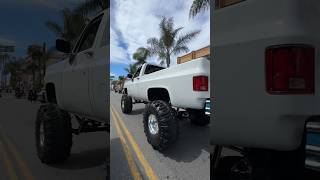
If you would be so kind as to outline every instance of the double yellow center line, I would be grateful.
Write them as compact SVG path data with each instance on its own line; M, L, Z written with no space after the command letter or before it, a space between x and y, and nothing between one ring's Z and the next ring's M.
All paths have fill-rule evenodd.
M132 155L130 152L126 139L123 134L125 134L133 149L137 157L145 172L148 179L152 180L156 180L158 179L155 173L146 159L143 154L132 135L129 131L126 126L123 122L120 116L115 108L111 105L110 107L112 118L116 127L116 129L117 133L120 138L121 142L122 145L128 161L129 167L134 179L138 180L142 179ZM122 133L121 129L122 130L124 131Z
M13 143L10 141L8 137L3 134L2 129L0 126L0 153L4 164L9 178L12 180L17 180L19 179L16 172L15 173L14 163L11 161L10 156L12 159L12 156L15 160L19 168L19 169L26 180L33 180L35 179L31 173L31 172L24 160L22 158L20 154Z

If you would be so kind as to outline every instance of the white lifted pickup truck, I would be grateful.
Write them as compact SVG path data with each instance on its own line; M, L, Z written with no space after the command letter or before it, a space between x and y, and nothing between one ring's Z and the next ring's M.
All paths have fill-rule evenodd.
M122 96L121 103L122 113L131 113L133 103L146 103L143 120L145 133L148 141L155 149L160 150L165 148L176 140L178 136L178 128L177 113L179 111L172 107L186 109L193 124L204 126L209 123L209 116L205 116L205 102L210 96L209 92L210 88L209 84L210 72L209 68L210 64L209 60L205 58L200 58L184 63L166 69L160 66L149 64L145 64L139 68L134 75L128 74L129 79L125 82L123 90L124 95Z
M211 144L216 147L212 162L213 174L217 176L224 176L220 179L226 179L230 177L242 179L268 179L307 179L302 177L305 167L316 170L320 170L320 87L320 25L319 21L320 13L320 0L233 0L229 7L224 5L229 1L215 0L215 8L211 14L212 46L213 59L211 66L213 88L211 94L214 101L214 106L211 113ZM221 146L228 147L241 152L245 157L220 157Z
M92 20L85 28L72 51L71 44L66 41L57 39L56 44L57 50L69 54L68 58L48 67L45 78L45 88L48 104L41 106L38 112L35 130L37 153L41 161L48 164L62 162L69 156L72 143L72 134L77 134L85 132L105 131L109 131L109 112L107 107L109 96L109 81L107 78L108 73L109 41L109 11L105 10ZM79 125L77 129L73 129L71 123L71 116L74 116L78 121Z

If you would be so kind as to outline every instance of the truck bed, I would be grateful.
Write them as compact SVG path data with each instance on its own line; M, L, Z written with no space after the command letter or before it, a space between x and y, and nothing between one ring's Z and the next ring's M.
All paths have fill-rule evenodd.
M170 101L173 106L183 108L204 109L205 100L210 97L209 91L193 91L193 76L204 75L210 77L210 63L208 59L202 58L194 60L164 69L150 74L144 75L140 77L139 85L139 89L141 95L140 98L147 101L148 93L148 89L153 88L163 88L167 89L170 97Z

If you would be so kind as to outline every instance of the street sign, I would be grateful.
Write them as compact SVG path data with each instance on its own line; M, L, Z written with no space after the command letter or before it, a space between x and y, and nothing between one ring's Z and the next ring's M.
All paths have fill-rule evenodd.
M8 46L0 45L0 53L5 52L5 53L8 52L14 52L15 46Z

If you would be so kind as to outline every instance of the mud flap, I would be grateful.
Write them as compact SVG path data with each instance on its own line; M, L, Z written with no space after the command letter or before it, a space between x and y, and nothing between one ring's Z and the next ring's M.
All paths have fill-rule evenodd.
M306 152L305 167L308 169L314 170L316 171L320 171L320 120L313 120L306 123L306 144L305 148Z

